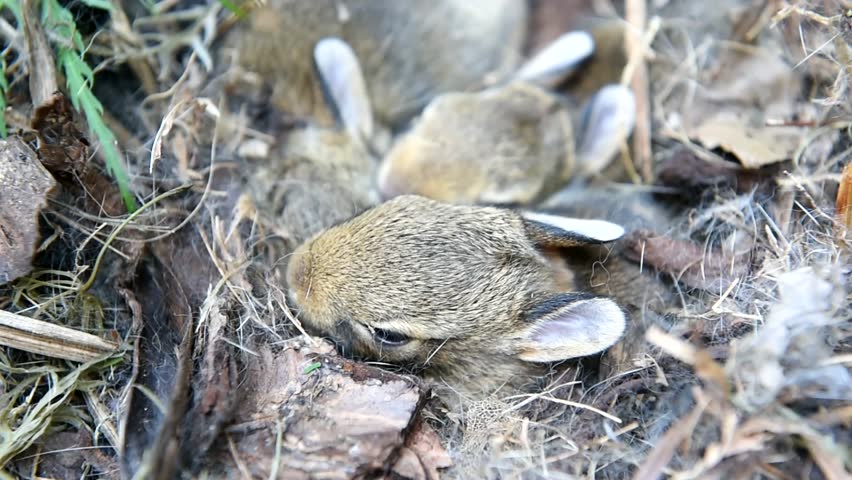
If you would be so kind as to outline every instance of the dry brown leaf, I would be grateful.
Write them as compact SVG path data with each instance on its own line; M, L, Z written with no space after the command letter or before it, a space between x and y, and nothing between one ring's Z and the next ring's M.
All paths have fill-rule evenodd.
M802 136L801 129L790 127L769 127L752 125L740 116L733 114L720 114L705 121L690 132L690 136L704 145L708 149L719 148L736 156L742 165L748 169L755 169L791 158L798 145Z
M684 125L687 135L709 149L720 148L736 156L746 169L755 169L792 158L805 131L801 126L767 126L767 120L779 121L806 118L813 107L800 100L802 76L778 55L766 49L723 44L718 59L698 75L701 87L684 112Z
M5 140L0 140L0 206L0 273L0 284L4 284L29 273L39 237L39 213L47 204L47 200L56 187L56 181L38 160L35 153L18 136L12 136Z
M90 155L90 146L88 140L75 121L75 113L71 104L63 94L56 92L35 108L31 120L31 127L35 132L37 141L36 146L39 159L49 171L60 179L81 178L87 174L87 165Z

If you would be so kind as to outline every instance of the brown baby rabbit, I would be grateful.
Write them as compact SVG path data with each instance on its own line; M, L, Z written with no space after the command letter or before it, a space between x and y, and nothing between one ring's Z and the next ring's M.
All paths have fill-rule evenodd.
M417 112L436 95L445 92L478 88L491 77L501 79L514 70L519 61L526 30L527 6L523 0L436 0L428 2L410 2L394 0L271 0L251 14L249 22L240 26L231 39L239 55L239 62L245 69L259 74L272 88L272 102L280 109L301 118L310 117L327 126L332 115L326 108L320 86L309 58L315 44L322 38L337 37L350 44L360 60L377 121L384 125L395 126Z
M620 85L606 85L588 102L580 117L572 117L564 100L543 87L560 79L593 51L594 43L591 36L583 32L574 32L562 36L535 56L519 70L511 82L475 93L449 93L438 96L426 107L409 132L398 139L383 160L378 179L379 190L385 199L408 192L451 203L528 205L543 199L563 186L572 178L586 176L599 171L609 163L623 141L632 132L635 116L635 102L629 89ZM574 132L579 132L579 142L574 139Z
M270 160L256 169L250 180L250 186L264 223L284 226L287 231L287 243L291 250L322 230L365 210L378 201L373 182L376 163L362 140L369 137L369 127L372 123L370 106L357 60L348 45L335 39L325 39L317 43L312 56L329 102L338 114L339 128L324 128L310 124L287 133L286 140L276 147Z
M604 221L575 219L532 212L492 207L451 205L411 194L394 198L326 230L299 247L290 258L286 273L289 295L302 322L312 331L336 340L346 354L404 365L434 380L442 381L471 395L489 394L505 383L524 383L546 363L598 353L617 342L625 330L626 314L614 300L584 291L581 279L561 261L553 261L551 250L603 244L617 240L625 232L620 226Z

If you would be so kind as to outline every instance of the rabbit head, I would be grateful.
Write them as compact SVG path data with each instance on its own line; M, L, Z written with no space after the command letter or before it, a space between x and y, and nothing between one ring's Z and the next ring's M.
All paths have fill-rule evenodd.
M620 226L604 221L575 219L532 212L480 206L452 205L413 195L405 195L387 201L320 233L298 248L290 258L285 272L290 297L301 320L311 331L334 339L346 354L404 365L433 379L442 380L471 393L487 393L505 383L524 379L541 364L598 353L617 342L625 329L625 313L614 300L581 291L573 273L548 255L554 249L598 245L616 240L624 233Z
M376 119L384 125L393 126L409 118L439 93L477 88L491 77L500 79L512 72L520 60L526 30L527 2L515 0L439 0L428 2L404 2L393 0L271 0L251 13L249 22L239 26L230 38L242 69L258 74L271 90L272 103L280 110L302 117L313 118L328 127L332 116L327 110L316 74L309 60L314 45L324 37L337 37L351 45L361 62Z
M379 201L373 183L376 161L370 152L368 142L374 131L370 105L359 65L354 53L348 45L338 39L324 39L316 44L313 56L316 69L321 79L325 97L337 120L335 128L326 128L312 124L296 128L287 133L273 152L273 159L258 167L251 178L251 189L268 223L286 227L290 246L294 248L315 234L364 210Z
M385 157L379 171L378 184L382 196L386 198L408 193L417 194L452 203L509 204L526 205L542 199L567 183L572 177L588 175L602 169L612 158L623 141L631 133L635 116L635 106L631 90L619 85L609 85L601 89L587 104L579 119L572 116L562 99L543 87L562 78L594 50L593 38L584 32L572 32L561 37L534 57L518 71L514 80L504 85L472 93L449 93L438 96L426 107L409 132L401 136ZM574 132L578 130L581 137L575 139Z

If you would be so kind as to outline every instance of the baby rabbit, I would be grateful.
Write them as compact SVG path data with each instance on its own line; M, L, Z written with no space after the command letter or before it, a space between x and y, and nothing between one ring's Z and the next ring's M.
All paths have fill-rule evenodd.
M491 77L502 79L512 71L520 60L527 22L527 2L522 0L436 0L428 2L410 2L394 0L271 0L253 12L247 25L241 25L232 38L242 66L266 79L272 86L272 103L281 110L302 118L309 117L327 126L332 116L323 101L323 96L312 65L308 60L315 44L322 38L336 37L348 42L360 60L377 121L384 125L395 126L417 112L436 95L445 92L478 88Z
M287 243L291 250L326 228L347 219L368 208L378 201L373 182L376 162L361 139L369 138L372 123L371 110L357 59L347 44L335 39L324 39L315 45L313 57L316 69L322 81L328 101L338 114L338 128L323 128L311 124L291 131L273 154L273 160L257 167L250 180L250 186L264 223L284 226L287 230Z
M290 297L303 323L312 331L334 338L346 354L404 365L434 380L443 381L472 395L488 394L506 383L526 382L544 363L594 354L612 346L625 332L626 314L614 300L585 292L580 287L581 280L564 263L550 259L552 249L599 245L618 239L625 232L620 226L604 221L575 219L525 211L483 206L450 205L415 195L404 195L380 204L313 237L294 252L285 271Z
M544 88L548 84L557 81L594 50L592 36L582 32L565 34L519 69L512 82L475 93L446 93L435 98L424 110L410 131L399 139L385 157L379 172L378 184L384 199L409 192L438 200L456 203L527 205L541 200L567 183L572 177L588 175L603 169L632 131L635 118L635 102L629 89L620 85L606 85L588 102L580 118L572 118L562 99ZM580 137L575 145L574 131L579 131Z

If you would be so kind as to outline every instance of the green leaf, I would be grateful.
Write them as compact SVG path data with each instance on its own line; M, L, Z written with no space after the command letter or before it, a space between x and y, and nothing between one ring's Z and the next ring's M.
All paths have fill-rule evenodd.
M56 0L42 0L42 20L47 30L53 33L51 39L55 44L57 62L64 73L71 102L75 109L84 113L91 133L98 139L104 155L107 172L115 179L124 202L131 213L138 208L134 197L129 187L129 179L123 167L122 158L114 135L103 120L103 106L91 90L94 80L94 71L84 60L85 46L82 37L76 27L72 14ZM108 0L80 0L89 7L109 10L113 7ZM5 3L10 0L0 0Z
M108 11L112 11L112 4L107 0L81 0L83 4L84 4L92 8Z
M321 362L315 362L305 367L303 373L307 375L317 370L322 366Z
M66 49L59 49L60 64L65 73L68 90L75 109L83 111L90 129L101 145L105 159L106 170L116 181L125 204L130 212L134 211L138 208L134 197L129 188L129 179L123 167L121 155L116 145L115 136L104 122L102 117L103 107L90 88L93 75L92 71L77 53Z
M218 0L221 5L233 13L239 18L244 18L247 12L230 0Z

